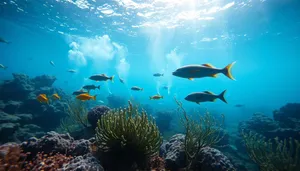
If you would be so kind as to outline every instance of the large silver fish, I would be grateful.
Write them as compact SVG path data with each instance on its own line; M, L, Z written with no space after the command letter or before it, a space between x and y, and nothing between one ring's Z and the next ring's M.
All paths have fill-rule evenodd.
M213 102L217 99L219 99L226 103L227 103L227 102L224 97L224 95L226 92L226 90L224 90L221 94L217 95L209 91L199 92L192 93L185 97L185 100L192 102L194 102L198 104L200 104L200 102Z
M235 62L234 62L224 67L226 68L217 68L213 66L210 64L194 65L190 65L184 66L178 69L172 73L173 75L178 77L187 78L190 80L193 80L194 78L213 77L217 77L217 74L221 73L225 75L229 78L233 80L235 80L232 75L231 73L231 69Z
M143 88L141 88L137 86L133 86L132 88L131 86L131 90L136 91L143 91Z
M88 78L95 81L104 81L111 80L113 83L114 76L108 77L108 76L104 74L100 74L98 75L94 75Z
M83 86L83 90L84 89L88 90L86 91L95 90L96 88L100 90L100 84L99 86L91 85L87 85Z

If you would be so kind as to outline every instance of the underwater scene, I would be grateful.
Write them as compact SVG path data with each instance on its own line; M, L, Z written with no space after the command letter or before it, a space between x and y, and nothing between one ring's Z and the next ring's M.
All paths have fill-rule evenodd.
M0 171L257 171L300 171L300 16L300 0L0 0Z

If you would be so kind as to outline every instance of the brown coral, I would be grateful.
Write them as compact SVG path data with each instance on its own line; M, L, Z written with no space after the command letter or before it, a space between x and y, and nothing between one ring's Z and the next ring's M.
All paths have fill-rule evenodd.
M23 170L26 171L38 170L49 171L55 171L63 167L63 164L65 164L69 162L73 157L71 156L67 156L64 154L57 153L53 154L54 153L46 154L42 153L44 152L39 152L36 156L32 161L27 161L24 163L24 167L25 166Z
M19 145L15 144L5 144L1 146L0 147L0 171L18 171L22 169L22 165L26 157L26 154L22 153L22 151Z
M165 163L164 159L158 156L156 156L152 158L151 157L150 164L151 171L165 171Z

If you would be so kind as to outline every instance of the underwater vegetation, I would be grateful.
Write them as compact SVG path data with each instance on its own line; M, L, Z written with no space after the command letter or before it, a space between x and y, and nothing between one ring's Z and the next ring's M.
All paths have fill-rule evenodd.
M281 140L277 137L273 139L267 139L261 135L252 132L248 133L241 132L247 149L248 154L253 161L258 164L261 171L300 171L300 145L299 141L291 138L287 139Z
M98 149L104 156L102 160L104 168L108 170L129 170L144 169L149 168L149 163L152 157L158 154L162 142L162 138L160 134L159 130L154 121L151 117L148 117L147 113L143 111L141 113L129 103L128 108L122 109L116 109L108 111L108 113L104 115L99 119L97 128L96 129L96 141ZM117 165L113 163L119 163Z

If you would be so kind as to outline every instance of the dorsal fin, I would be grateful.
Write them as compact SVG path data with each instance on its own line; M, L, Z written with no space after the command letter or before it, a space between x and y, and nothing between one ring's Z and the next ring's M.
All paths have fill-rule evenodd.
M205 93L213 95L213 93L209 91L204 91L204 93Z
M101 76L105 76L105 74L100 74Z
M208 63L204 64L201 65L204 66L211 68L216 68L214 66Z

